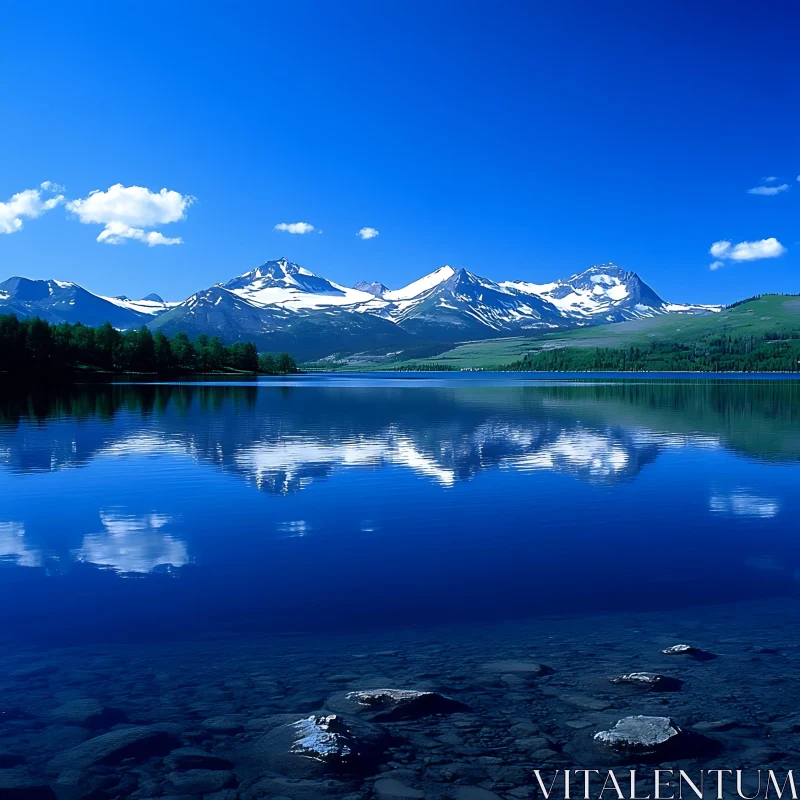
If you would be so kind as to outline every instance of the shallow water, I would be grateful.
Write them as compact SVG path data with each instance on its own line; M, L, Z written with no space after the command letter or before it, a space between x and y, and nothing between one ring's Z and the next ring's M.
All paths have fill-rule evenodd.
M235 753L262 732L255 722L237 733L191 733L204 719L231 713L254 719L319 710L335 688L372 688L383 683L458 693L477 713L477 720L461 719L461 733L486 729L481 750L475 738L455 733L458 719L426 720L401 733L414 749L394 752L397 777L429 793L476 785L503 797L526 797L523 770L533 759L514 741L550 737L551 763L581 763L572 739L631 712L680 715L682 724L734 717L739 726L716 735L740 760L783 722L795 683L786 684L787 660L794 661L800 546L800 383L790 380L615 380L597 375L590 382L527 380L507 376L306 376L241 384L79 387L61 394L10 396L0 403L0 619L6 649L0 708L16 708L21 718L0 725L1 754L26 752L28 772L48 777L47 761L79 740L114 727L61 733L47 712L65 701L89 696L125 712L129 722L181 725L182 742ZM161 793L179 794L155 756L148 763L110 769L116 784L85 778L72 797L142 795L145 767ZM608 674L633 668L687 671L692 678L679 693L643 697L609 690ZM229 797L325 796L307 782L257 788L258 780L278 780L274 768L256 771L245 756L237 757ZM482 662L526 658L547 663L554 672L535 681L478 679ZM721 657L708 664L664 657L659 650L686 638ZM334 796L372 797L372 782L336 778L324 791ZM719 681L742 681L757 663L760 675L732 699L712 695ZM445 777L442 762L473 766Z

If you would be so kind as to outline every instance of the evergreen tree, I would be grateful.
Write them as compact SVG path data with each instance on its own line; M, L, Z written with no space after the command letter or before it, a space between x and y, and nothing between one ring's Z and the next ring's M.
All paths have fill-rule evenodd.
M168 371L173 365L172 349L170 339L159 329L154 336L154 345L156 369L160 372Z
M259 355L255 344L242 342L226 347L219 337L200 336L193 343L185 333L178 333L171 338L158 330L155 335L146 327L121 333L107 323L96 329L79 323L51 325L37 317L20 321L15 315L0 315L0 372L18 375L30 375L39 378L66 378L78 368L149 373L190 372L209 369L222 370L231 368L248 372L288 373L297 371L296 363L289 354L283 353L276 357L270 354Z
M223 369L227 365L226 350L219 337L213 337L208 341L207 350L208 368L215 370Z
M277 369L279 373L287 374L299 372L295 361L289 354L284 352L279 354L277 358Z
M258 357L258 371L265 374L277 374L277 364L274 355L270 353L261 353Z
M172 355L177 366L184 369L194 369L196 365L195 348L185 333L179 331L171 340Z

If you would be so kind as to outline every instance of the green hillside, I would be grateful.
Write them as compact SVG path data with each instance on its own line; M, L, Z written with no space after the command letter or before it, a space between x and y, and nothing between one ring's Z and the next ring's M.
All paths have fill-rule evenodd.
M391 364L391 368L409 367L416 364L457 369L477 369L508 368L513 365L528 369L618 369L622 358L621 351L637 347L641 356L645 350L658 349L657 359L644 359L643 369L667 369L663 363L666 352L686 353L688 348L699 355L724 351L731 339L731 349L746 351L740 354L756 360L757 352L763 352L765 361L774 360L773 353L782 353L785 362L794 359L795 369L800 352L800 296L766 295L741 302L721 312L699 316L670 315L542 335L536 338L518 337L465 343L445 352L427 358ZM586 349L617 351L606 355L609 366L592 366ZM547 351L570 349L560 354L558 359ZM772 365L771 369L789 368Z

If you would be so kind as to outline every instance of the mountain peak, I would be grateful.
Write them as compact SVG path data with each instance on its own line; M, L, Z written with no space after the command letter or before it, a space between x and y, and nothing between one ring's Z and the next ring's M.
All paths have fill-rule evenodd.
M354 289L368 293L381 298L385 293L389 291L388 287L379 282L369 282L361 280L354 285Z
M142 298L143 301L147 301L161 303L165 302L161 296L155 293L151 293Z
M422 294L433 289L443 282L451 278L456 272L450 265L445 265L398 290L393 290L386 293L385 298L391 300L406 300L417 297Z

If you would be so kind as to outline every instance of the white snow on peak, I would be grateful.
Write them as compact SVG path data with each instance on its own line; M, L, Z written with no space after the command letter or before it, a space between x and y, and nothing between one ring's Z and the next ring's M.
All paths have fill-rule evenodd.
M354 306L360 304L379 306L374 296L369 293L331 283L335 293L313 293L303 289L293 277L289 276L288 286L265 286L257 281L249 286L230 290L235 294L255 305L262 306L279 305L289 309L317 309L332 306ZM311 276L313 274L305 271L305 275Z
M117 306L141 313L147 314L155 316L181 304L178 302L160 302L149 300L138 300L122 299L118 297L104 296L97 295L100 298Z
M219 285L253 305L262 307L277 306L296 311L348 306L356 307L363 303L370 307L361 310L379 310L380 304L375 305L376 298L370 293L339 285L282 258L277 261L267 263L253 270L244 273L226 284Z
M413 299L424 293L429 291L450 278L457 272L450 265L445 265L434 271L400 289L391 291L384 293L384 299L392 301L399 301Z
M423 320L431 318L436 307L447 317L459 315L471 325L472 319L496 331L520 330L636 319L667 313L704 313L721 310L719 306L701 306L664 303L631 273L611 263L591 267L568 278L542 284L525 281L494 281L445 265L399 289L388 290L377 296L372 292L341 285L283 258L263 264L213 288L215 293L194 295L181 304L113 297L102 298L115 305L153 316L179 305L192 309L203 302L220 303L226 298L257 308L267 308L303 314L311 312L334 313L338 311L371 314L398 324L418 313Z

